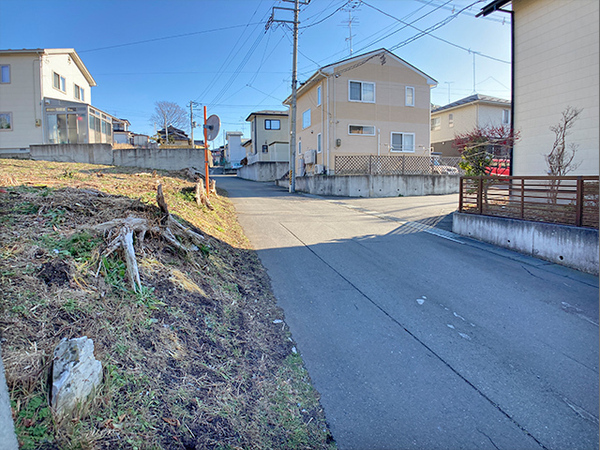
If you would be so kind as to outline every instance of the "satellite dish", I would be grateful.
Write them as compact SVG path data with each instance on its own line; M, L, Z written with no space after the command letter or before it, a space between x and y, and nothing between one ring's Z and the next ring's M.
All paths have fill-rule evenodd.
M207 120L205 126L207 130L207 140L210 141L214 140L217 137L220 130L220 118L216 115L211 115Z

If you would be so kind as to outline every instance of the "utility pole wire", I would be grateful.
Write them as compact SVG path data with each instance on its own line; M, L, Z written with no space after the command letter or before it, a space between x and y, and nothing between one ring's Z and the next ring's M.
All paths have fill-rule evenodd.
M430 33L440 28L456 18L463 12L482 0L478 0L459 10L459 11L425 30L421 30L410 23L407 23L364 1L361 1L361 3L389 17L414 29L420 33L390 48L390 52L404 46L426 35L472 54L475 53L480 56L503 63L510 64L510 61L507 61L484 54L480 52L476 52L444 39Z

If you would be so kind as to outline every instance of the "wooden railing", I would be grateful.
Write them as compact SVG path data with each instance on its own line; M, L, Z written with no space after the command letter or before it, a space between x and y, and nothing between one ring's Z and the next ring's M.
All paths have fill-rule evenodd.
M496 177L481 176L477 177L461 177L460 183L459 212L520 219L594 228L599 228L599 176L575 176L553 177L548 176L512 177Z

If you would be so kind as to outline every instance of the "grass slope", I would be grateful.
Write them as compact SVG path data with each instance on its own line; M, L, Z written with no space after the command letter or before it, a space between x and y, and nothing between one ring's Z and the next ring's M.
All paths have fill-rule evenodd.
M76 164L0 159L0 325L2 352L18 438L23 449L100 448L167 449L334 448L318 399L271 292L268 278L238 225L232 205L224 196L212 197L214 212L196 206L192 183L178 173L144 173L134 169ZM132 292L121 255L100 256L111 238L93 230L92 226L116 218L141 217L158 224L160 216L155 200L157 179L161 181L171 214L206 237L206 245L190 256L169 248L159 235L149 234L135 245L143 288L141 294ZM84 335L94 340L96 357L102 362L104 381L96 395L68 418L58 418L48 406L49 378L53 350L60 340Z

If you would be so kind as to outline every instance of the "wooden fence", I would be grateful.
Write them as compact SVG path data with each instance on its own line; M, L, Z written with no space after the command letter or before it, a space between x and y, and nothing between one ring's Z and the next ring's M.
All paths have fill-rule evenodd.
M461 177L460 184L459 211L461 212L577 226L582 227L599 228L599 176L575 176L553 177L548 176L512 177L498 177L480 176L478 177Z
M460 157L436 158L428 156L402 155L335 155L335 175L395 175L458 174L460 171L458 164Z

